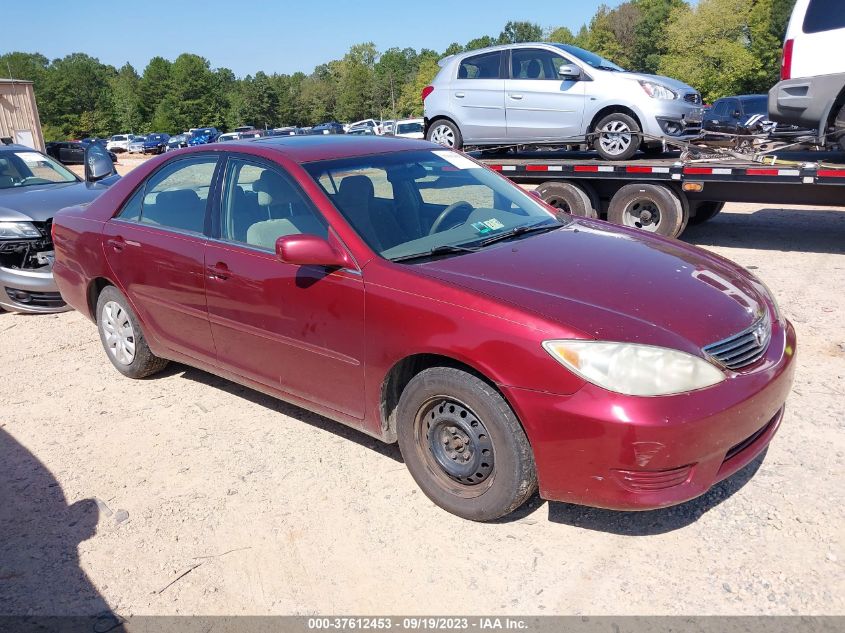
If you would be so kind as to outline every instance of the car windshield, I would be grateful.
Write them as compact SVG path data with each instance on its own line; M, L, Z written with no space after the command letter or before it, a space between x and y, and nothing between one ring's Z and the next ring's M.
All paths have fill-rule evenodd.
M625 72L625 69L610 61L596 54L572 45L562 44L555 44L556 47L566 52L592 67L597 69L622 72Z
M395 126L396 133L401 134L406 133L421 132L423 128L422 124L415 122L411 123L400 123Z
M35 151L0 152L0 189L55 183L77 182L76 176L59 163L45 155Z
M342 215L369 246L383 257L394 261L420 259L467 251L529 231L553 229L563 225L547 208L523 190L466 157L450 150L428 150L384 154L310 163L303 166L325 192Z
M127 140L126 137L127 136L118 135L114 135L116 136L112 136L111 139L113 141L123 141Z

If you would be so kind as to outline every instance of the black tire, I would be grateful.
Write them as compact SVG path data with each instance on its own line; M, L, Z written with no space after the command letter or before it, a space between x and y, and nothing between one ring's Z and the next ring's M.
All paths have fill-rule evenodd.
M651 184L630 184L621 187L611 199L608 210L608 220L614 223L647 231L669 237L677 237L683 229L687 215L679 197L667 187Z
M439 119L432 122L426 132L426 140L442 145L451 149L459 150L463 148L463 141L461 133L456 124L447 119Z
M404 389L399 401L397 413L398 442L404 460L411 474L424 493L438 506L460 517L476 521L490 521L508 514L523 504L537 489L537 480L533 453L522 426L507 403L495 389L478 377L457 368L436 367L424 370L414 377Z
M838 145L841 150L845 152L845 105L842 105L834 121L834 134L838 135Z
M103 289L98 298L96 312L96 319L101 341L107 356L117 370L125 376L135 379L141 379L161 371L167 366L168 361L154 355L149 348L137 318L124 295L112 285ZM114 350L120 343L112 345L108 339L109 320L113 322L126 321L131 327L131 338L134 345L134 353L131 358L130 362L122 362L129 357ZM111 311L111 318L106 314L107 305ZM118 307L122 312L115 311L114 306Z
M711 201L701 201L692 203L694 213L691 213L688 223L693 226L702 224L713 218L720 213L725 205L725 202Z
M594 148L603 159L611 161L627 160L634 156L641 144L640 126L632 117L620 112L616 112L607 115L598 121L593 130L595 137L593 143ZM605 128L618 129L618 138L602 132ZM618 151L610 149L616 145L615 141L619 142ZM603 138L609 143L603 144ZM623 144L627 138L627 145Z
M548 204L574 216L592 218L597 218L597 212L590 197L586 191L574 183L562 181L551 181L540 184L536 190L537 194Z

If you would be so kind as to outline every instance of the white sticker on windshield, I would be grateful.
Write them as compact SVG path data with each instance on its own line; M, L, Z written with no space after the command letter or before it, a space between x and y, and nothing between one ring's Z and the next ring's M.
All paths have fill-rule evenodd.
M35 152L19 152L15 154L20 158L26 163L31 164L33 163L44 162L45 160L44 156L39 153Z
M471 169L480 168L480 165L465 157L453 151L447 150L437 150L432 152L459 169Z

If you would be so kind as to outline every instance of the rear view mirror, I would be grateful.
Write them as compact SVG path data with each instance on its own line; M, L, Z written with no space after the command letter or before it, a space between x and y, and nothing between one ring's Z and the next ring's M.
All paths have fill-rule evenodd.
M97 182L116 173L112 160L107 150L98 143L91 143L87 145L84 155L85 175L85 180L92 183Z
M304 234L298 234L279 237L276 242L276 255L283 262L296 265L315 265L330 268L343 268L351 265L348 255L336 248L325 239L316 235Z
M573 65L565 64L560 67L558 71L559 76L564 79L574 80L580 78L581 72L579 68Z

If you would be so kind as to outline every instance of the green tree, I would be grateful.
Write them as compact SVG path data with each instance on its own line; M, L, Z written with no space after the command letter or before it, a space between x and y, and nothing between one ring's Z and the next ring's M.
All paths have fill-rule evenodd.
M378 54L374 44L371 42L362 44L353 45L338 65L339 73L337 108L337 116L345 120L355 120L370 117L373 113L375 86L375 66Z
M751 50L750 25L752 6L748 0L700 0L695 7L679 7L672 11L669 23L666 28L666 53L660 60L659 69L661 73L680 79L700 90L705 101L712 101L723 96L758 91L760 78L764 74L763 61Z
M652 74L658 71L661 57L667 52L665 38L666 27L669 21L673 11L687 7L685 0L634 0L639 12L639 20L635 27L633 50L630 54L631 69Z
M375 83L373 111L378 113L384 118L395 118L396 108L396 103L400 96L403 86L413 78L417 67L417 52L412 48L392 48L382 53L374 67L374 79Z
M156 56L151 59L142 74L138 87L139 99L141 106L141 114L144 124L148 129L159 104L170 91L171 85L171 63L162 57Z
M123 66L111 80L111 90L114 107L116 123L120 131L133 133L141 131L143 124L142 106L138 89L140 82L140 78L132 65L128 63Z
M556 43L571 44L575 44L576 38L570 29L564 26L562 26L549 31L549 32L545 38L546 41Z
M508 21L499 36L498 41L500 44L541 41L543 38L543 30L540 25L526 21Z
M469 51L496 45L498 40L490 36L486 35L471 40L465 45L465 50Z
M54 60L50 65L43 79L39 111L43 123L47 125L52 134L57 133L64 137L79 137L91 135L108 136L115 127L115 116L109 80L117 74L113 67L101 64L98 60L82 53L73 53L63 58Z
M400 116L413 117L421 116L423 112L423 105L421 97L421 93L424 88L429 85L439 70L437 59L431 56L426 56L421 62L413 80L404 86L397 106Z

